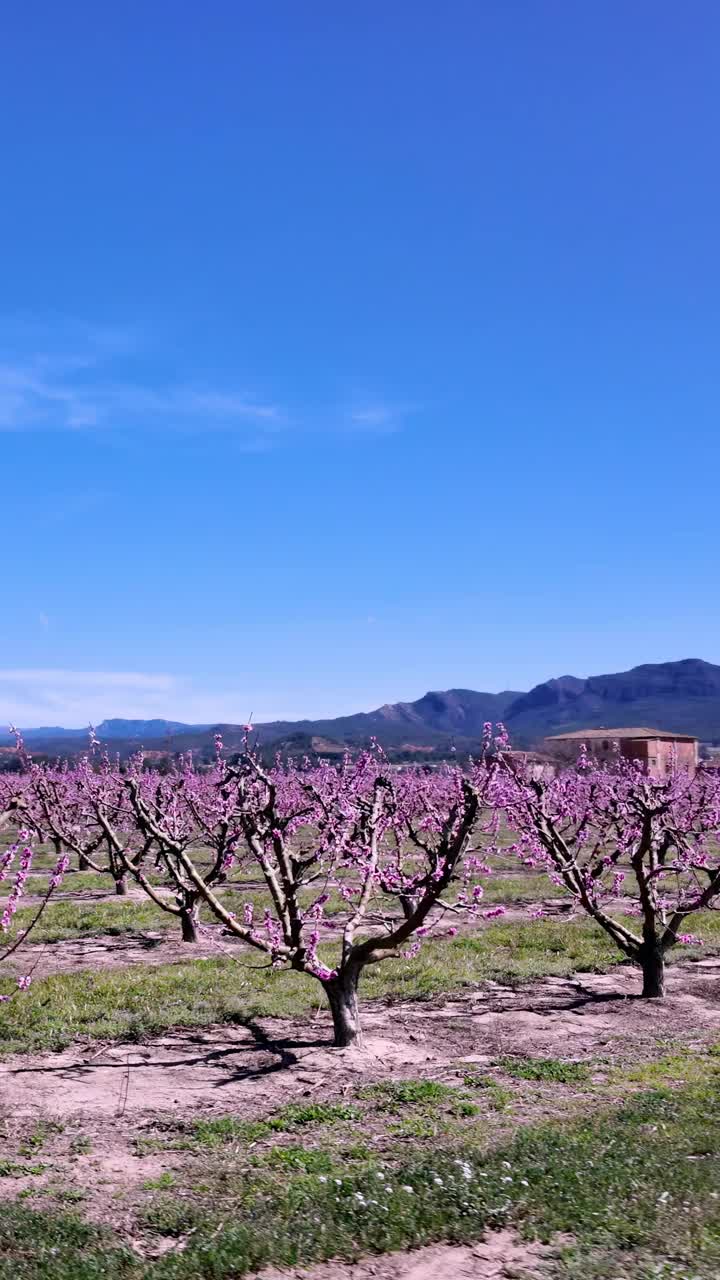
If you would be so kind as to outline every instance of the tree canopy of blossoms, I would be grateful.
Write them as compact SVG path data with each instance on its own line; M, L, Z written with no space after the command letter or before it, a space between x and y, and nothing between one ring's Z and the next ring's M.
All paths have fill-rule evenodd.
M22 824L17 831L16 837L0 854L0 883L10 880L10 889L2 904L0 912L0 976L2 976L2 966L23 944L43 913L48 902L61 883L69 864L69 856L65 853L60 853L49 878L47 889L31 920L17 936L8 941L15 919L15 915L25 890L27 879L32 870L34 850L31 842L32 832ZM22 807L19 794L23 789L15 778L5 778L0 784L0 832L4 831L21 817ZM27 974L17 978L17 990L25 990L30 984L31 976ZM4 1002L10 999L9 994L0 995L0 1001Z
M503 797L508 823L517 838L515 848L526 864L544 866L554 884L562 885L617 945L624 955L643 970L642 996L656 998L664 995L665 956L675 944L700 942L686 927L692 914L712 906L720 894L720 772L712 770L685 771L674 766L666 778L655 777L640 763L617 756L605 765L592 760L583 747L576 765L559 770L553 778L542 780L507 756L502 764L509 785Z
M453 920L481 915L486 849L494 842L499 818L495 796L501 776L490 753L464 771L454 766L430 772L414 769L394 771L376 748L338 765L306 761L265 767L249 742L236 762L226 760L218 737L215 763L209 770L196 770L188 756L166 774L145 767L140 753L123 769L96 749L74 766L27 766L18 807L40 834L50 831L61 844L87 858L100 846L162 909L178 914L186 941L197 937L199 903L204 903L226 931L265 956L269 966L306 973L320 983L331 1009L336 1044L346 1046L359 1040L358 984L365 967L393 958L413 956L428 936L457 932ZM148 874L154 869L173 890L173 899L158 890Z

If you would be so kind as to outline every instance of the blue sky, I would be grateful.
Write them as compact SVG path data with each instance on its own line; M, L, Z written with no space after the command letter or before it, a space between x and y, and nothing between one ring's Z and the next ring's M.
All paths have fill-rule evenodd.
M717 507L720 303L719 8L709 0L579 4L574 0L313 0L209 0L204 4L29 0L6 15L0 65L3 174L0 318L0 436L5 534L0 720L78 725L112 715L164 715L194 721L338 714L453 686L524 689L556 673L591 674L689 655L720 661Z

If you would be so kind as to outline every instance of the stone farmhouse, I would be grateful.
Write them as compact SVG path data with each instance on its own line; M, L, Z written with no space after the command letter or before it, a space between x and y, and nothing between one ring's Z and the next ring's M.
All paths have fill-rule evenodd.
M608 728L600 727L553 735L544 739L547 750L566 759L574 759L582 742L586 745L588 752L600 760L611 758L615 749L614 743L619 743L620 754L627 759L639 760L648 768L649 772L659 777L666 777L674 758L678 766L693 772L698 765L698 739L693 736L650 728Z

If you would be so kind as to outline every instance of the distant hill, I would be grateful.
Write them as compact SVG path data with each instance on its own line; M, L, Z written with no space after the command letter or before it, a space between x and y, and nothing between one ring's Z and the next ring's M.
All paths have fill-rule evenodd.
M163 719L141 720L107 719L96 727L96 732L101 741L112 739L137 739L145 742L189 731L200 732L210 729L210 725L197 725L191 726L183 723Z
M267 748L335 755L346 745L359 746L374 738L400 759L447 752L453 743L461 750L476 749L485 722L505 721L515 745L530 746L549 734L581 728L644 725L694 734L706 741L720 741L720 667L696 658L642 666L626 672L583 678L568 675L543 682L527 692L486 693L464 689L428 692L416 701L387 704L375 710L332 719L272 722L255 726L260 742ZM98 737L126 756L139 746L175 752L191 749L206 757L211 753L214 732L221 732L227 748L238 749L243 739L243 727L234 724L190 725L175 721L106 719L97 728ZM73 754L85 748L88 731L51 728L24 731L27 743L37 754ZM2 735L0 743L11 742L10 736Z
M641 665L626 672L591 677L584 680L568 677L548 681L514 700L507 709L506 720L514 738L525 741L568 730L595 727L617 728L630 725L644 725L693 734L704 740L720 739L720 667L698 659L686 659L681 661Z

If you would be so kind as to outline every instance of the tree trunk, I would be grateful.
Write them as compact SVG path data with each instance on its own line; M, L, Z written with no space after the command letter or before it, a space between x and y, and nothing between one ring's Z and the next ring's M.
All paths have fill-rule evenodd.
M195 904L191 907L185 907L181 908L180 914L182 941L186 943L197 943L198 939L198 918L197 905Z
M656 942L652 943L644 943L640 950L639 958L643 974L642 998L664 998L665 959L663 950Z
M80 872L89 871L89 863L86 857L81 853L78 858L78 869Z
M358 970L352 969L325 983L324 987L333 1018L334 1040L334 1047L346 1047L363 1044L360 1023L358 1001L358 984L360 975Z
M115 880L115 891L116 895L125 896L129 893L128 886L127 876L124 874Z

